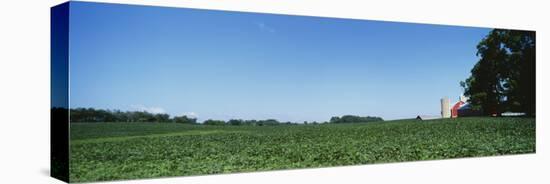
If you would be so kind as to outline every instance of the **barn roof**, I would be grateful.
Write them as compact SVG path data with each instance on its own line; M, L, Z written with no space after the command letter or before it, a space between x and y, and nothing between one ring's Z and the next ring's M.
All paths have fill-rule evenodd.
M464 104L457 109L459 110L467 110L472 109L472 106L468 103L466 103Z

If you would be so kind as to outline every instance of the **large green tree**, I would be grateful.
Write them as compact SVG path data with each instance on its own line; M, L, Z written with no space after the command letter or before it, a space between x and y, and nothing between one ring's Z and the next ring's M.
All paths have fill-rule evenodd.
M494 29L477 45L479 60L471 71L471 76L461 83L465 90L465 95L469 97L469 101L475 109L481 110L486 114L498 114L505 111L518 111L525 112L530 115L534 115L535 111L535 32L514 30Z

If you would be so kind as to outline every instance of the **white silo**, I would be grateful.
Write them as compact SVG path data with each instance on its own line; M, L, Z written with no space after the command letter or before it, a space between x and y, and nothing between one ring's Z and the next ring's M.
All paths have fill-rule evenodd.
M441 114L442 118L450 118L451 114L450 113L450 99L447 97L445 97L441 99Z

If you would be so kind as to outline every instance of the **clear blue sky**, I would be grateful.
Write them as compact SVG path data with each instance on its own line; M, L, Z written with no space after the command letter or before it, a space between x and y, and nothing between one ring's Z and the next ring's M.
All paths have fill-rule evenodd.
M201 119L262 119L273 118L283 121L325 121L332 117L346 114L380 116L387 119L414 118L417 114L438 115L440 111L440 98L447 95L454 102L462 92L459 82L469 76L470 70L477 61L476 45L491 29L342 19L202 10L73 2L70 9L70 106L128 110L147 110L155 112L165 112L171 115L194 115Z

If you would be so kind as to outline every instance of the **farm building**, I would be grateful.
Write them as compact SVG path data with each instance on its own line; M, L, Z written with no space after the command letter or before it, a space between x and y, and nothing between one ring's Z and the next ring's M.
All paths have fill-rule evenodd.
M449 109L450 99L447 97L445 97L441 99L441 117L443 118L447 118L451 117L450 111Z
M463 100L462 96L459 101L454 104L450 110L451 118L457 118L458 116L458 110L462 107L466 105L466 100L463 101Z
M453 118L471 116L478 116L482 114L480 111L476 110L473 109L471 105L467 102L468 98L464 96L460 96L458 101L456 102L451 106L450 98L446 97L445 97L440 100L441 104L441 115L439 116L421 115L419 115L415 118L418 120L427 120L443 118Z
M441 119L441 117L439 116L421 115L419 115L415 118L418 120L428 120L437 119Z
M467 102L468 98L464 96L460 96L458 101L450 108L450 118L464 117L467 116L476 116L481 115L481 112L473 109L471 105L468 103Z
M519 112L504 112L500 114L502 115L501 116L511 117L518 116L525 116L526 114L527 113Z
M452 103L452 107L449 97L445 97L440 100L441 106L441 116L419 115L415 119L422 120L426 120L442 118L453 118L473 116L479 116L484 115L482 111L474 109L471 104L468 103L468 98L464 96L460 96L458 102ZM525 116L525 113L519 112L505 112L498 114L495 112L493 116Z
M466 103L462 105L457 109L457 116L459 117L474 116L478 116L482 115L481 111L475 110L474 110L470 104Z

